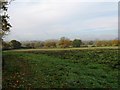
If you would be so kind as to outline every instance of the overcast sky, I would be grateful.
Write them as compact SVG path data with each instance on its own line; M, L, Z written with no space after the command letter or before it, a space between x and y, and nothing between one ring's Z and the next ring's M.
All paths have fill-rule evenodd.
M77 39L87 40L106 39L114 39L118 37L118 2L81 2L84 0L17 0L13 2L12 2L10 6L9 5L9 10L8 12L10 16L10 21L13 27L12 27L11 31L8 36L5 37L5 40L10 40L14 39L22 41L29 40L41 40L54 39L58 39L63 36L72 39L79 38ZM93 1L95 0L90 0ZM111 1L113 0L108 0Z

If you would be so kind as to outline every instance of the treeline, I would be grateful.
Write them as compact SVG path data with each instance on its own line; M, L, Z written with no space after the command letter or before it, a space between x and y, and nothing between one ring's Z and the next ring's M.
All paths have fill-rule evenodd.
M91 41L82 41L81 39L77 39L71 40L69 38L63 37L61 38L59 39L61 40L54 40L38 41L31 41L21 42L16 40L12 40L9 42L4 42L3 40L2 44L2 48L3 50L14 49L21 49L21 48L25 49L29 49L33 48L31 49L37 48L35 49L40 48L65 48L80 47L99 47L112 46L116 46L120 45L120 40L103 40L99 41L101 40Z
M16 40L12 40L9 42L2 41L2 50L17 49L23 48L22 47L22 46L21 42L20 42Z

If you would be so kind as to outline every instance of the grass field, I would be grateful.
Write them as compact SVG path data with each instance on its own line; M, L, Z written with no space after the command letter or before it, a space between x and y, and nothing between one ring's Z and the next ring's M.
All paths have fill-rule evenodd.
M118 50L114 48L115 49L102 49L98 48L100 49L87 49L77 50L79 49L71 50L73 49L65 50L21 50L7 51L3 52L3 62L4 60L3 69L3 88L9 87L18 88L30 87L35 88L118 88L118 74L120 62L119 64L118 60Z

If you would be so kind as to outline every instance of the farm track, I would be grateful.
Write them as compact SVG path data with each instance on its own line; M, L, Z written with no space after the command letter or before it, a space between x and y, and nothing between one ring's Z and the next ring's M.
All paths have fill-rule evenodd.
M71 50L93 50L106 49L120 49L119 47L89 47L87 48L47 48L43 49L45 48L41 49L20 49L10 50L6 50L9 51L58 51ZM5 52L6 52L6 51L5 50Z

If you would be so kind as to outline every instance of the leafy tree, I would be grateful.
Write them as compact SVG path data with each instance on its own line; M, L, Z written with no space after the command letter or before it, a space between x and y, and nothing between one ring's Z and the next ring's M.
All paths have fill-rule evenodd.
M43 48L44 46L44 42L40 41L31 41L27 42L22 42L22 47L25 48Z
M7 34L7 32L9 32L10 31L10 29L12 27L11 24L8 21L9 20L9 16L8 17L7 10L8 10L8 4L10 4L12 0L10 0L10 2L7 1L7 0L0 0L0 46L2 46L2 43L4 45L5 44L5 47L7 44L6 44L3 42L2 37L6 34ZM4 60L2 61L2 66L4 67ZM1 49L1 47L0 48ZM4 47L4 46L3 46Z
M41 42L35 42L34 44L34 48L40 48L44 46L45 45Z
M94 43L94 41L89 41L89 45L93 45Z
M72 43L73 47L80 47L80 46L82 43L83 42L79 39L75 39L75 41L74 39Z
M98 47L101 47L102 45L102 41L96 41L95 45Z
M9 0L0 0L0 38L2 38L6 33L7 35L7 31L8 33L11 27L12 27L9 22L8 19L9 21L9 17L7 13L8 7L8 6L12 0L9 2L7 1Z
M56 42L53 40L47 40L44 44L45 47L55 48L56 46Z
M66 48L71 46L71 42L68 38L62 37L61 39L60 37L59 46L62 48Z
M120 43L120 41L118 40L112 40L112 46L118 46Z
M21 48L21 43L20 42L16 40L13 40L9 42L10 45L12 49L17 49Z
M25 42L24 47L28 48L32 48L30 43L26 43Z
M2 41L2 50L6 50L10 49L10 47L9 43L7 43L4 41Z
M35 43L33 42L30 43L31 48L35 48Z
M104 46L112 46L112 41L110 40L104 40L100 41L96 41L95 45L99 47Z

